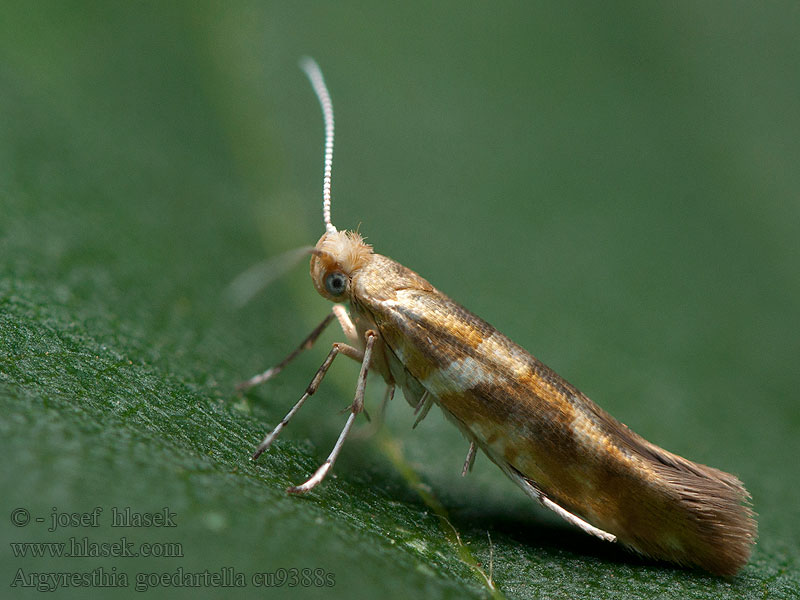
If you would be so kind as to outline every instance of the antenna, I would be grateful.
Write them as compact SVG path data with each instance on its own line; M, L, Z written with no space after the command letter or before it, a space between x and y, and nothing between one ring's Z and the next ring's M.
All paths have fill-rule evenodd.
M331 179L334 133L334 117L331 99L320 68L314 59L307 57L300 59L300 66L304 71L309 79L320 103L323 114L325 127L325 144L323 190L323 215L327 233L334 233L338 230L331 224Z

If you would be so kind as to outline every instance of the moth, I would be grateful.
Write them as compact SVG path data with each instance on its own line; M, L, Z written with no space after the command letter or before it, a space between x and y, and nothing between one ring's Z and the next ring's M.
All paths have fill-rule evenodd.
M703 569L717 575L733 575L747 563L758 531L747 490L736 476L668 452L637 435L513 341L442 293L417 273L374 251L357 232L337 230L331 221L331 177L334 125L332 103L321 72L313 59L300 62L320 100L325 124L323 195L324 233L311 251L310 275L318 294L334 303L332 311L283 362L239 385L243 390L272 378L303 350L311 347L332 320L338 320L347 342L335 343L299 401L261 443L252 457L254 461L265 451L320 384L335 358L341 354L362 364L347 421L329 457L305 483L288 489L290 493L306 493L320 483L333 466L357 416L364 410L364 394L367 372L375 371L387 382L386 402L398 386L421 420L435 403L470 442L462 474L469 470L479 449L528 495L587 533L608 541L617 541L646 556Z

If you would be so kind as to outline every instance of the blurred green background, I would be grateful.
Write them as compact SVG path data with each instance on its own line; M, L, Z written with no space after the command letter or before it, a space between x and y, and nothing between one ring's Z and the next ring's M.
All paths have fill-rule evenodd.
M19 585L41 573L104 573L129 577L127 589L62 587L52 597L133 596L137 574L241 572L248 588L152 587L146 597L240 597L613 598L789 598L797 595L800 524L799 298L800 154L800 9L796 3L609 3L579 7L550 4L193 2L139 3L7 2L0 23L0 318L1 585L14 597L33 598L45 593ZM761 533L752 561L736 579L722 580L648 561L584 535L534 505L482 456L467 479L459 476L467 444L436 410L413 432L411 409L397 397L381 433L349 441L329 481L305 498L287 497L285 487L303 481L326 456L343 424L358 365L337 363L320 391L258 464L248 461L253 448L299 396L337 334L333 330L278 378L240 400L233 385L283 358L329 310L299 265L238 312L223 296L228 283L253 262L315 241L321 233L322 119L315 99L296 62L305 53L319 60L331 89L337 116L333 217L339 228L359 227L379 252L399 260L526 347L633 429L673 452L739 474L753 495ZM11 542L120 541L179 543L183 557L115 558L22 557ZM173 511L176 528L110 528L113 507L142 512ZM98 527L48 528L52 511L79 513L104 508ZM279 586L281 569L311 569L310 586ZM11 524L14 509L26 508L33 520L25 527ZM367 387L373 414L383 387L376 378ZM275 573L270 589L251 585L254 573Z

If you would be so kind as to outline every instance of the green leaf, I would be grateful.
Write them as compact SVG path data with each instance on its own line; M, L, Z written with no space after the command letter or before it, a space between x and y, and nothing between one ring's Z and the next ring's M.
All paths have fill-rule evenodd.
M606 598L793 598L798 590L800 417L795 400L800 381L800 281L798 274L800 82L793 4L720 12L712 7L503 8L449 3L372 7L341 3L304 10L290 3L95 4L74 2L8 5L0 22L0 364L0 433L4 583L15 597L35 597L56 586L60 597L128 597L137 586L151 597L247 597ZM737 577L726 580L657 563L588 537L535 506L482 456L467 479L459 476L467 444L436 410L413 432L413 411L398 396L377 435L366 422L346 445L332 477L306 497L289 497L284 489L307 478L327 455L344 423L359 367L338 360L322 387L258 463L248 458L261 438L292 406L339 334L331 331L274 380L241 398L234 384L282 360L330 309L297 266L241 310L234 310L224 292L234 277L262 259L317 241L321 226L322 123L316 100L295 61L306 53L318 58L338 111L332 218L339 227L359 228L378 251L404 263L533 352L636 431L672 451L738 474L753 494L761 534L751 562ZM114 513L168 514L175 527L113 527ZM57 546L24 547L27 541L91 548L102 556L51 556ZM368 407L374 416L384 388L378 378L368 382ZM111 556L115 543L141 556ZM242 578L244 589L215 587Z

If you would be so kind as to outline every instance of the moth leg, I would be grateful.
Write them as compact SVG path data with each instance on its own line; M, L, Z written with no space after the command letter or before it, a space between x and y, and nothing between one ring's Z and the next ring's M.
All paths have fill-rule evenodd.
M265 382L276 375L304 350L310 349L318 338L336 316L335 312L326 316L320 324L301 342L299 346L277 365L268 369L262 373L258 374L243 382L237 384L236 389L240 394L254 386Z
M476 455L476 445L474 441L471 441L461 474L463 478L468 472L472 470Z
M357 439L365 439L375 434L380 428L382 426L385 419L386 408L388 404L393 398L395 390L395 383L389 383L386 388L383 399L380 406L375 420L369 426L356 431L352 434L352 438ZM364 411L366 417L366 411Z
M606 541L615 542L617 538L612 534L595 527L579 517L567 511L543 494L542 493L540 501L543 505L556 513L568 522L578 527L588 534L595 536Z
M381 404L378 413L378 417L376 420L379 426L383 421L385 416L386 408L388 404L393 398L395 391L395 383L387 384L386 390Z
M412 429L416 428L419 423L426 417L433 403L433 399L429 392L426 389L415 408L414 413L417 417L412 427Z
M334 343L329 353L319 368L306 389L305 392L294 406L271 432L265 437L252 456L252 460L256 460L271 444L309 397L315 393L336 356L341 353L357 360L363 360L364 356L361 351L346 344ZM334 315L329 315L328 320L332 319Z
M287 491L294 494L305 493L311 490L323 480L328 472L333 466L340 452L344 442L351 428L356 416L363 411L366 378L372 356L372 350L377 334L369 329L366 333L366 344L353 402L350 408L351 413L333 449L326 460L307 481L300 485L291 487Z
M333 314L335 315L343 332L350 343L354 345L359 345L360 341L356 328L344 306L340 304L335 304L332 309Z
M578 527L585 532L606 541L615 542L617 538L612 534L593 526L589 523L576 515L569 512L548 498L535 482L529 479L508 463L501 465L498 463L506 474L525 491L527 495L541 503L545 507L551 510L568 522Z

